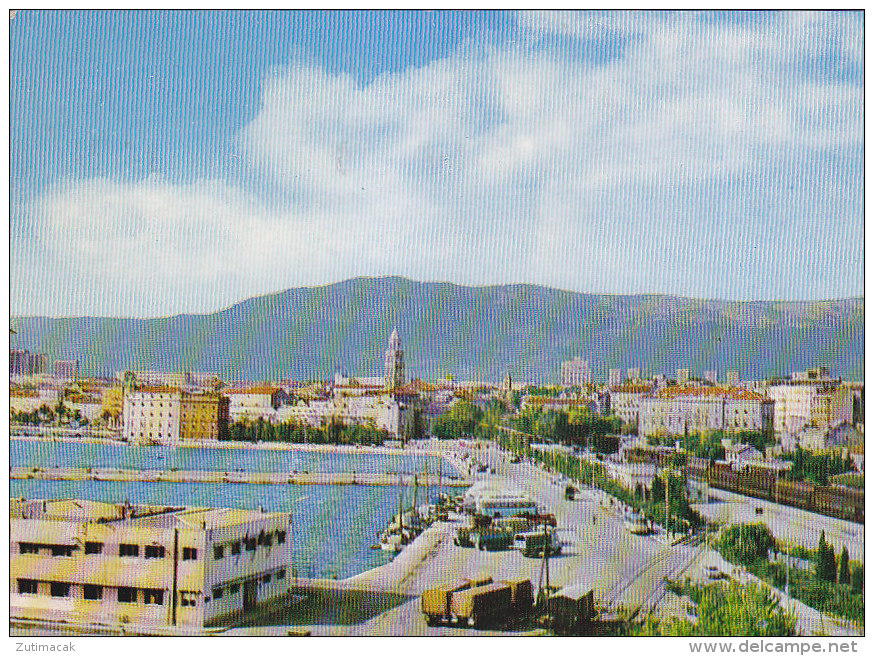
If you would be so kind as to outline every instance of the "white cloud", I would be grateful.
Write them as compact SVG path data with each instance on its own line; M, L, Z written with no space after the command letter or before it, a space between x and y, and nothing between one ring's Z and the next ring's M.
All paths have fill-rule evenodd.
M25 311L84 313L75 305L130 314L131 299L112 290L130 289L132 297L147 297L142 313L212 310L247 295L360 275L398 274L466 283L533 282L601 292L658 291L719 296L793 296L790 283L772 275L777 266L793 267L789 248L812 249L824 224L841 239L846 269L826 277L837 295L861 289L860 246L854 234L861 211L859 178L846 175L861 162L862 91L859 80L824 73L816 57L861 65L860 21L837 14L779 14L764 23L714 21L692 14L567 14L551 12L520 15L523 46L462 51L419 68L380 75L368 83L308 66L292 66L266 81L258 113L238 134L244 156L292 199L278 210L254 189L243 191L230 181L204 181L187 185L95 179L72 183L30 203L24 210L39 232L38 241L12 252L31 272L13 272L13 296ZM823 161L837 153L845 167L801 198L793 179L776 180L779 173L823 171ZM68 273L69 302L63 303L26 277L39 267ZM775 225L796 220L801 235L785 243ZM597 44L606 38L626 40L613 56L600 56ZM98 285L106 298L83 298L89 285ZM749 235L770 243L758 253ZM757 219L750 216L749 196L760 211ZM725 227L744 224L746 235Z

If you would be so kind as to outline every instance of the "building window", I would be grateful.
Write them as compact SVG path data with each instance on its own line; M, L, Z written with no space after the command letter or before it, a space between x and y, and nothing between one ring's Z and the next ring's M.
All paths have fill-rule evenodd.
M180 605L183 607L196 607L196 601L197 593L192 591L180 591Z
M268 584L271 580L271 575L268 573L262 577L262 583Z
M72 557L73 553L73 546L65 545L54 545L51 547L52 557Z
M39 545L32 543L26 543L22 542L20 545L20 554L39 554Z
M183 547L183 560L193 560L197 559L197 549L192 547Z
M163 605L163 601L164 591L161 589L143 589L144 603L146 605Z
M165 547L158 545L147 545L145 548L145 559L163 558L165 555Z
M277 544L284 544L285 542L286 536L286 532L284 531L277 531L276 534L276 538Z
M50 593L52 597L70 597L70 584L63 582L51 582L50 587Z
M36 580L28 579L18 579L18 594L37 594L38 588L38 584Z
M238 592L240 588L240 587L239 583L232 583L228 585L228 593L230 594L234 594Z
M256 547L256 539L254 538L247 538L248 539L244 540L245 543L245 547L247 551L255 551Z
M118 587L118 601L121 603L136 603L137 599L137 592L136 588L126 587Z
M98 585L83 585L83 598L86 600L101 600L103 597L103 587Z
M94 554L98 554L102 553L103 547L103 543L99 542L85 542L85 554L88 555Z
M214 557L217 561L218 560L222 559L224 555L224 547L222 546L214 546Z
M275 578L278 580L283 580L285 577L285 569L279 569L275 574Z
M222 598L223 596L223 588L220 586L216 586L218 587L213 587L212 592L213 599L218 600Z
M119 544L119 556L124 557L138 557L139 553L139 546L134 544Z

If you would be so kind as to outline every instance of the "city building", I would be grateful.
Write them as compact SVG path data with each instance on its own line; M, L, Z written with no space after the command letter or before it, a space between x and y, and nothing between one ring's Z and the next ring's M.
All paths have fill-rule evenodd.
M641 381L641 372L640 367L629 367L626 376L628 381L632 383L637 383Z
M807 426L799 430L796 436L798 446L805 449L815 451L824 451L839 447L858 447L864 445L864 439L861 433L852 425L846 422L841 422L829 427Z
M399 390L405 386L405 373L404 354L401 344L400 338L396 329L394 329L390 337L388 347L385 353L385 370L384 381L385 389L390 390Z
M639 412L640 399L644 396L650 394L653 390L652 386L629 383L614 389L611 393L610 403L613 414L620 418L623 424L633 425L637 425Z
M75 380L79 378L79 360L59 360L54 363L54 376L59 380Z
M290 519L287 514L225 509L118 505L81 500L38 500L10 499L10 617L60 621L76 624L103 624L196 629L237 619L288 593L291 577Z
M226 434L229 414L228 409L229 403L226 397L208 393L195 394L168 387L148 387L137 390L131 390L124 393L123 408L123 435L131 443L177 444L181 441L190 442L220 439Z
M15 376L30 377L46 373L46 358L44 354L35 354L26 349L10 349L10 375Z
M740 383L740 379L739 372L735 370L729 370L726 375L726 382L727 386L732 387L737 387Z
M675 435L712 430L721 430L727 432L752 431L762 432L769 439L774 433L774 402L767 397L744 390L713 387L669 387L640 398L638 428L639 434L644 436Z
M775 430L779 433L794 433L806 426L825 428L841 422L854 423L854 414L856 394L850 386L841 384L840 379L831 378L826 368L819 368L793 373L787 378L769 386L767 394L775 402Z
M230 401L230 422L236 422L245 420L254 421L261 419L269 421L275 420L275 411L289 400L289 395L279 387L265 386L228 390L224 393Z
M718 384L717 373L714 369L710 371L704 371L704 381L710 384L714 385Z
M690 373L688 368L678 368L676 372L676 383L679 385L683 385L690 381Z
M623 384L625 380L623 368L610 368L608 374L608 385L610 388L614 388L618 387Z
M561 363L560 376L561 387L583 387L592 383L592 376L588 361L580 357L577 357L571 360Z
M214 393L182 393L181 395L179 427L180 425L179 438L182 443L190 443L221 440L227 437L230 414L229 410L230 402L227 397Z

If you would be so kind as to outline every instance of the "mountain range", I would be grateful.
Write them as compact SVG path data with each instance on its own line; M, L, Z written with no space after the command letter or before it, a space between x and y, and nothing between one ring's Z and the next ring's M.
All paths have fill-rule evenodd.
M74 318L12 317L11 347L44 353L52 359L79 359L82 374L107 376L123 370L215 372L230 380L324 379L336 372L361 376L382 375L383 355L391 330L396 327L402 338L408 376L431 381L451 374L455 379L500 382L509 372L516 381L545 384L557 382L561 362L579 356L588 359L597 380L605 380L608 368L638 366L644 374L674 374L678 367L688 367L694 376L713 369L723 378L726 370L738 370L742 379L770 377L816 366L827 366L833 375L860 381L864 375L864 319L862 298L803 302L703 300L665 295L593 295L524 284L476 287L388 278L355 278L326 286L296 288L248 299L215 313L142 319L84 317Z

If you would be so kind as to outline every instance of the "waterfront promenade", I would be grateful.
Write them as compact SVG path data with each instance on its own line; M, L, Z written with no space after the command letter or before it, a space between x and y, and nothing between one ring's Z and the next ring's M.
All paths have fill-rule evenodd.
M91 469L67 467L48 468L30 467L10 467L10 478L14 480L32 479L37 480L147 482L186 483L209 483L218 484L233 483L253 485L396 485L400 483L406 485L464 487L470 485L469 480L446 476L367 472L274 472L189 470L185 471L163 470L144 470L109 468Z

